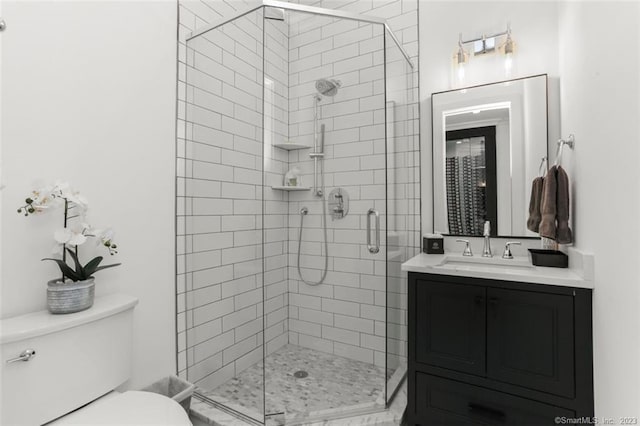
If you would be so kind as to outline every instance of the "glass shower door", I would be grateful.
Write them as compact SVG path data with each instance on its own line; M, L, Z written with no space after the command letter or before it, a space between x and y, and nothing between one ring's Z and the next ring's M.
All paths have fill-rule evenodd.
M263 306L263 180L262 176L263 150L262 110L263 106L263 9L259 8L189 39L186 46L186 72L180 74L184 77L185 119L184 139L178 141L178 230L179 269L178 288L179 360L186 365L186 378L196 385L196 398L252 422L264 423Z
M401 264L417 254L420 250L420 199L419 176L419 153L417 97L415 81L416 76L410 63L395 42L392 35L386 29L385 34L385 47L386 151L387 248L386 267L386 367L387 371L386 398L387 404L391 401L407 372L407 313L408 299L407 274L401 271Z

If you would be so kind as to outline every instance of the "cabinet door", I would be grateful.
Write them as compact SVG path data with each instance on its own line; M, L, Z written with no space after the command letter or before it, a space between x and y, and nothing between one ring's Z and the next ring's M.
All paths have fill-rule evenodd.
M574 397L574 331L573 296L493 288L487 288L487 377L541 391L567 397Z
M485 299L486 287L416 280L416 298L414 306L416 310L415 358L417 362L433 365L474 374L483 375L485 371L485 324L486 304Z

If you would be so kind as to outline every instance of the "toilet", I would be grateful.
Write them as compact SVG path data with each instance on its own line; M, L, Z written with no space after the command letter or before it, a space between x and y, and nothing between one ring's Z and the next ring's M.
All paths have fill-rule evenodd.
M120 392L115 390L130 379L133 335L133 310L138 301L130 295L115 294L96 298L93 307L85 311L64 315L52 315L47 310L6 319L0 321L0 338L2 387L0 397L0 424L9 426L18 425L176 425L191 425L187 414L180 404L166 396L149 392L131 390ZM26 362L20 359L20 355L29 351L36 351Z

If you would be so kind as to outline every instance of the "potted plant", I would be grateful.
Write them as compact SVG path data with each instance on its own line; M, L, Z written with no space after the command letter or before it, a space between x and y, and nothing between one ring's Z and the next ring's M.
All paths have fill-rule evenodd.
M113 241L114 232L110 229L101 230L93 228L84 221L88 206L87 200L66 183L57 182L53 185L32 191L31 195L25 199L25 204L18 209L18 213L28 216L35 214L40 214L60 208L63 210L63 228L54 232L55 245L54 252L59 254L62 258L49 258L41 259L54 261L60 269L61 277L49 281L47 291L47 301L49 312L56 314L72 313L90 308L93 304L95 288L94 274L98 271L120 265L120 263L100 266L103 256L96 256L83 265L79 259L79 246L85 243L91 238L107 249L110 255L116 255L118 246ZM70 265L66 262L69 257L74 262ZM75 223L71 224L73 218Z

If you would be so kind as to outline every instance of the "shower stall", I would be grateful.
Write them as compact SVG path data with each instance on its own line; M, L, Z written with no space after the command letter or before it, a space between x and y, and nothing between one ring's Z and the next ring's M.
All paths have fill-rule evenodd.
M291 424L342 417L382 410L390 403L406 372L407 338L407 283L399 265L420 251L419 153L417 86L413 64L383 19L315 7L269 0L223 21L195 29L187 39L183 94L186 104L183 127L179 127L177 148L177 341L179 374L197 385L196 399L255 424L278 422Z

